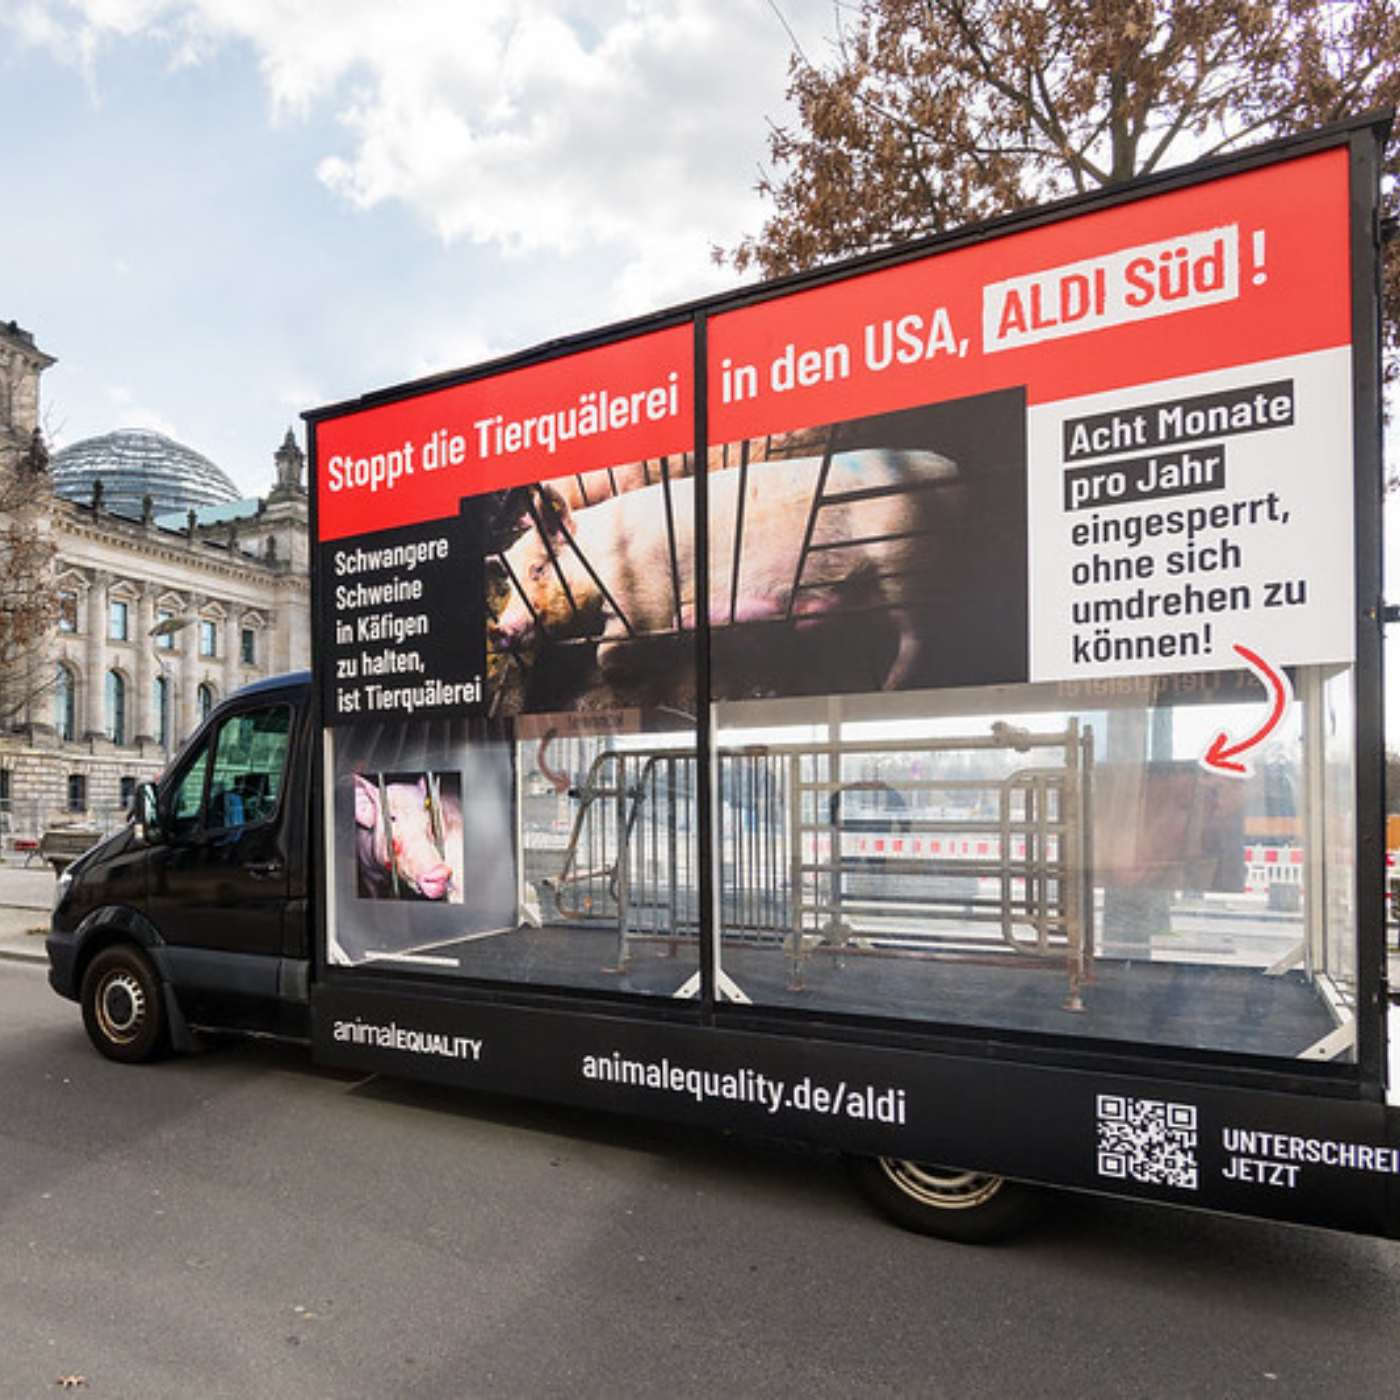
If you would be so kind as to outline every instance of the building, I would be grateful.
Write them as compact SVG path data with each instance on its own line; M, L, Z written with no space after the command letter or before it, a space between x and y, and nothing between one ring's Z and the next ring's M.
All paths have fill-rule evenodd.
M34 684L10 711L0 742L0 822L12 834L33 834L62 819L105 827L121 817L136 781L155 776L218 700L253 679L309 664L308 515L303 456L290 429L274 454L275 477L266 497L245 501L224 471L197 452L153 431L123 430L73 444L47 459L39 429L39 377L55 360L37 348L32 335L12 323L0 323L0 471L47 470L53 493L44 493L36 524L52 543L51 579L58 610Z

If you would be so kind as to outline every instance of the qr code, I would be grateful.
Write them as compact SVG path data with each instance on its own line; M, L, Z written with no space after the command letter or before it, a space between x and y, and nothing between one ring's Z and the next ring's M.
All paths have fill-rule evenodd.
M1198 1167L1195 1154L1198 1141L1197 1110L1194 1105L1110 1095L1097 1096L1098 1149L1098 1171L1102 1177L1191 1190L1198 1188Z

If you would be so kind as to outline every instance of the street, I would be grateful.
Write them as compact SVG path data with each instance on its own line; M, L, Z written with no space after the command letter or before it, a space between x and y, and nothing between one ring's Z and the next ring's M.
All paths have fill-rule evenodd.
M88 1048L77 1007L51 994L41 965L0 960L0 1395L21 1400L56 1393L63 1377L95 1399L176 1397L615 1396L1255 1396L1382 1395L1396 1392L1400 1244L1083 1198L1064 1198L1036 1232L1006 1247L972 1249L906 1235L872 1215L833 1159L788 1147L316 1069L301 1047L233 1041L146 1069L115 1066Z

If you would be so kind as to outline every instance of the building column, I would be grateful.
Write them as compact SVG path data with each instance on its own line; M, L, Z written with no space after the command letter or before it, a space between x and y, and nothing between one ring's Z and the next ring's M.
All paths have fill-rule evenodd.
M137 606L136 649L134 682L137 694L131 709L132 726L136 736L135 742L139 745L153 744L159 733L159 720L154 702L153 648L155 641L150 635L155 613L155 586L149 583L143 587Z
M195 619L177 634L182 648L179 666L180 676L177 699L179 721L174 743L183 743L194 731L198 724L197 691L198 683L197 674L199 636L198 610L204 600L198 595L190 594L187 610Z
M93 572L88 590L86 616L86 636L84 640L84 669L82 696L82 719L78 729L82 738L89 740L105 736L104 710L107 651L106 641L107 621L107 590L113 576L103 572Z
M231 603L222 628L223 633L222 682L223 698L228 698L239 686L239 662L240 616Z

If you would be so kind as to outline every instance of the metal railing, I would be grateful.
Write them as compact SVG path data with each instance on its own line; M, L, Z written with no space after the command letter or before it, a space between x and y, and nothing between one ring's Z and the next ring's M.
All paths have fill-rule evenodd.
M802 989L805 966L813 956L962 959L1063 965L1068 979L1067 1008L1080 1011L1094 953L1090 838L1093 737L1074 720L1059 732L1033 733L996 724L989 736L794 744L717 751L718 915L723 947L769 945L787 954L791 989ZM699 868L695 826L696 759L692 752L668 750L601 751L572 795L577 805L555 876L545 880L563 921L617 929L617 969L625 968L637 940L664 940L672 953L699 934ZM994 771L968 772L980 757Z

